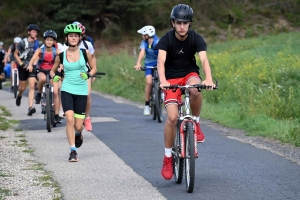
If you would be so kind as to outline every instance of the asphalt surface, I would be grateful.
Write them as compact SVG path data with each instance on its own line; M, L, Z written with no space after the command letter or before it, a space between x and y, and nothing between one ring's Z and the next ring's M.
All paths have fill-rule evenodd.
M92 93L92 117L93 129L92 133L83 131L84 142L79 151L79 163L67 163L69 148L65 133L64 122L48 133L40 109L40 105L36 105L37 112L31 117L27 116L27 99L24 95L20 108L15 105L13 94L6 91L0 91L0 105L5 105L14 114L15 118L21 120L20 127L26 131L27 140L35 150L35 154L41 162L46 164L45 169L53 172L55 180L59 182L64 199L210 199L222 200L231 199L262 199L267 200L300 199L300 166L282 157L265 150L228 138L226 133L202 125L202 129L206 136L206 142L198 145L199 157L196 161L196 178L194 192L190 194L185 192L185 181L181 184L176 184L173 179L169 181L162 179L160 174L164 152L163 137L163 124L152 120L150 116L142 116L143 109L141 105L137 105L123 101L116 97L108 98L96 93Z

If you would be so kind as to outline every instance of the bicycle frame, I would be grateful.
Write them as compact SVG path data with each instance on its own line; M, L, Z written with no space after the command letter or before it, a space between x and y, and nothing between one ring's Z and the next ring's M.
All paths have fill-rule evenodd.
M196 118L196 117L191 115L190 101L190 97L188 85L187 86L184 90L184 98L185 100L178 103L178 116L179 122L181 122L180 127L180 131L181 151L181 156L182 158L186 158L185 149L185 140L187 137L185 134L186 128L186 124L187 122L191 122L193 125L194 140L195 142L194 147L195 145L195 150L194 154L196 159L198 157L197 144L197 134L195 130ZM183 108L185 108L185 112L184 110Z

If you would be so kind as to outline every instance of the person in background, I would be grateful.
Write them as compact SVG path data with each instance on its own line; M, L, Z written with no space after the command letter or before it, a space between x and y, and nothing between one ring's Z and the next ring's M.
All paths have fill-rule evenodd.
M144 115L150 115L150 97L152 85L152 79L153 69L151 68L147 68L148 67L152 67L157 66L157 62L158 50L154 49L159 40L158 36L155 33L155 29L152 25L145 26L139 30L137 32L141 34L143 39L140 46L140 51L138 59L136 65L133 67L137 70L141 70L141 62L144 57L144 63L146 68L145 72L145 78L146 82L145 89L145 100Z

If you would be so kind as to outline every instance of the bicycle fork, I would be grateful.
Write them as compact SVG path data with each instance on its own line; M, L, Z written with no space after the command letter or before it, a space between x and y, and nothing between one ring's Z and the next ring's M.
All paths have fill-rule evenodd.
M181 157L184 158L185 158L186 154L185 156L185 147L186 149L185 144L186 144L185 141L185 135L187 128L186 124L187 122L191 122L193 125L194 141L195 150L194 153L195 158L198 158L197 143L197 134L195 130L195 122L192 120L186 120L182 121L182 122L180 126L180 139L181 145L180 143L181 147Z

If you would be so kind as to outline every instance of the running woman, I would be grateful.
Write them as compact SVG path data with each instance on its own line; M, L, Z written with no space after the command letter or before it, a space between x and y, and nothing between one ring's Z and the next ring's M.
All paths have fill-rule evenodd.
M85 49L89 51L93 59L93 61L95 64L96 67L96 63L95 50L92 43L89 40L88 42L88 38L85 34L85 27L79 22L74 21L72 24L79 26L82 31L81 40L81 44L80 42L79 48ZM89 78L88 83L88 93L87 102L86 113L85 111L86 116L84 122L85 129L88 131L92 131L92 125L90 116L91 104L91 85L92 83L95 79L95 77L91 78ZM62 51L63 51L69 47L66 45L64 45ZM87 68L88 72L90 70L89 67Z
M82 145L83 141L82 133L87 101L88 91L88 85L87 81L89 77L93 76L96 72L96 66L94 61L91 55L88 50L81 50L79 47L81 40L82 31L78 25L70 24L65 27L64 31L66 42L68 49L56 57L54 65L50 73L51 77L53 77L53 81L56 82L60 80L60 76L54 74L61 63L62 63L64 67L64 79L62 83L61 92L61 99L66 121L66 131L68 140L70 147L70 151L69 162L77 162L78 160L77 149ZM86 64L88 63L91 68L90 72L86 72ZM87 57L87 63L86 61L85 55Z

